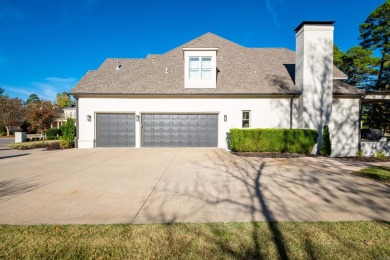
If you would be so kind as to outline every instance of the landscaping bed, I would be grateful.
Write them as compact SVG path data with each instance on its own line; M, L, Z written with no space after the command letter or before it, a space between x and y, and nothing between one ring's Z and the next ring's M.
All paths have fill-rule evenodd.
M14 226L0 225L0 259L158 259L306 259L390 259L390 222L360 221L358 222L267 222L233 223L187 224L118 225L76 225L54 226L50 225L30 226Z
M60 141L58 140L49 140L42 142L42 141L22 142L18 143L14 143L10 145L11 148L21 150L35 149L40 148L44 148L48 150L51 150L60 149Z
M317 155L310 155L290 153L281 153L263 152L230 152L233 154L238 156L247 157L269 158L291 158L310 157L314 157Z
M386 157L386 159L379 158L372 156L353 156L349 157L337 157L337 158L345 160L353 161L366 162L379 162L390 161L390 158L388 157Z

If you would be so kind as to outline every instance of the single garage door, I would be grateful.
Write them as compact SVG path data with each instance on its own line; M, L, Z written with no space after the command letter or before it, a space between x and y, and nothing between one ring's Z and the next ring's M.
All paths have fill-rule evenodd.
M97 116L97 147L135 147L135 114L127 114L105 113L98 113Z
M218 114L142 114L142 146L147 147L218 147Z

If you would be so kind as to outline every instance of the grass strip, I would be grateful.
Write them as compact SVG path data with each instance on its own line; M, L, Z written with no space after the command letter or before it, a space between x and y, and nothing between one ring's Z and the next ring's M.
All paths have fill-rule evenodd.
M390 184L390 167L382 166L370 166L365 168L364 168L359 171L352 173L356 175L357 175L371 179L384 183Z
M27 226L16 226L0 225L0 259L55 259L59 258L74 259L88 258L99 259L149 259L153 258L166 259L214 259L218 258L229 259L277 259L284 255L293 259L390 259L390 222L368 221L356 222L268 222L234 223L188 224L117 225L75 225L53 226L49 225ZM279 239L275 239L274 229L278 229ZM284 245L277 245L275 241ZM286 251L280 253L281 248Z

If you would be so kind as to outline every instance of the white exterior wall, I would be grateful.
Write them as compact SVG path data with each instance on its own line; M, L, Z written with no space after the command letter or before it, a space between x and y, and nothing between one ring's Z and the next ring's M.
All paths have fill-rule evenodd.
M368 141L361 142L361 150L364 156L375 156L377 152L381 152L386 156L390 156L390 142L387 142L386 137L385 139L378 142L366 142Z
M329 129L331 137L332 149L332 156L355 156L358 149L360 136L359 135L359 129L360 125L359 120L359 111L360 107L359 105L360 99L335 98L333 101L333 106L332 117Z
M315 148L317 153L319 152L322 140L322 130L324 125L329 123L332 116L333 84L333 31L334 29L332 25L319 25L305 24L296 34L296 73L295 77L297 87L301 90L302 94L299 100L298 110L299 112L299 128L313 129L318 131L319 135L318 141L319 145Z
M244 99L236 98L175 98L79 98L78 104L79 110L79 125L78 148L93 148L96 136L96 113L134 113L137 115L142 115L142 113L215 113L219 115L218 124L218 147L227 149L226 134L232 128L241 128L242 124L242 110L251 110L251 128L290 128L290 98L269 99L261 98L248 98ZM136 122L136 147L141 147L141 131L140 122ZM89 123L86 119L87 115L91 115L92 119ZM224 115L227 115L227 122L224 122ZM292 127L296 127L297 123L295 122Z

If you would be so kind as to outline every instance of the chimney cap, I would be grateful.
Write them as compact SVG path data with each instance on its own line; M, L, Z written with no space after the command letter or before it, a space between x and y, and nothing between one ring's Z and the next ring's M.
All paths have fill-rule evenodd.
M297 32L305 25L326 25L330 26L334 24L336 22L334 21L302 21L300 25L298 25L298 27L293 31Z

